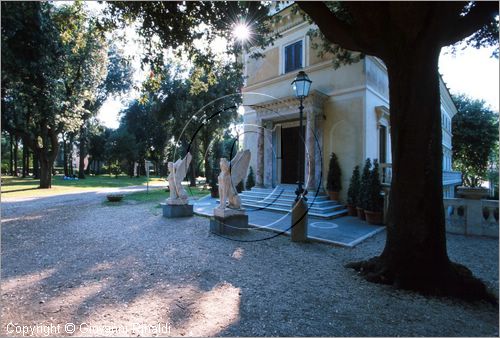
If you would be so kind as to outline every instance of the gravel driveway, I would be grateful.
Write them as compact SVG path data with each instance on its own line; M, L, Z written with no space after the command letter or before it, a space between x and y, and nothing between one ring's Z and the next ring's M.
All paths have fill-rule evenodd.
M316 243L297 244L282 236L267 241L243 243L221 238L208 232L208 219L197 217L175 220L163 218L160 209L151 204L126 201L117 206L103 205L104 194L88 193L63 197L14 202L2 199L1 260L2 296L1 335L19 335L14 330L39 330L37 335L114 336L198 336L202 335L289 336L498 336L498 309L483 303L470 304L459 301L424 297L420 295L366 282L353 271L342 267L347 262L370 257L381 252L385 239L384 232L351 249ZM498 291L498 240L448 235L448 249L451 258L468 266L491 287Z

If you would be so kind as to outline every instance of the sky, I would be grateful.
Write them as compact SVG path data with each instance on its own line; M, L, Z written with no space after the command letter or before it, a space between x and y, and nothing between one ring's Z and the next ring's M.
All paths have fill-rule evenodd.
M442 49L439 61L439 71L442 75L444 81L452 94L465 94L474 99L482 99L494 111L499 111L499 59L490 58L493 48L487 48L477 49L470 47L463 49L459 45L455 54L451 53L451 48L447 47ZM108 99L99 111L98 118L105 126L116 129L119 125L119 113L126 105L127 101L138 96L138 92L134 91L124 98L112 98ZM137 53L140 48L135 40L139 37L131 27L127 32L131 41L125 50L132 55ZM133 64L136 70L134 76L134 80L137 86L147 72L140 69L140 59L138 54ZM218 44L215 48L222 48Z
M457 48L456 55L450 54L451 48L443 48L440 56L439 65L439 70L451 93L456 94L463 93L475 99L482 99L495 111L499 112L499 60L495 58L490 58L493 48L476 49L468 46L464 51Z

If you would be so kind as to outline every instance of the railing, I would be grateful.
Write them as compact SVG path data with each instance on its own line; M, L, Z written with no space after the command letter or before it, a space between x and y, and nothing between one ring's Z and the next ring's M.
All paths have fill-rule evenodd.
M447 232L468 235L478 235L499 238L499 206L498 201L490 200L479 200L452 198L443 199L445 215L446 227Z

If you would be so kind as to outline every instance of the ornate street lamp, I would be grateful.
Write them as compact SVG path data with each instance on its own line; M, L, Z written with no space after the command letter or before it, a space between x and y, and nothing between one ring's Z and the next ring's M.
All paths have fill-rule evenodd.
M307 215L308 211L307 204L307 198L304 196L308 193L303 188L302 176L304 172L303 165L305 159L302 159L302 155L304 151L303 147L298 146L298 152L297 167L298 171L297 180L296 198L292 208L292 220L291 237L292 241L302 242L307 240ZM292 83L293 89L297 98L300 100L299 113L299 142L304 142L303 127L303 100L308 96L312 81L308 77L304 71L300 71Z
M312 82L304 71L300 71L292 83L292 86L296 97L300 100L299 113L299 142L304 142L303 127L302 121L303 119L303 101L309 94L310 87ZM306 200L304 192L302 178L303 170L302 147L298 146L298 152L297 167L298 173L297 182L298 186L295 192L297 196L295 201L298 201L301 195Z

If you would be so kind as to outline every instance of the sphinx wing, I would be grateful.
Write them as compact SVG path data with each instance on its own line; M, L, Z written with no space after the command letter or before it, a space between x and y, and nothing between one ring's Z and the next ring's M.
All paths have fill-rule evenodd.
M233 186L235 186L244 179L245 175L246 176L250 161L251 155L250 150L246 150L238 152L231 162L230 173L231 171L231 179Z
M184 159L179 159L174 165L176 169L176 179L182 181L185 177L187 173L190 163L192 159L192 155L188 152Z

